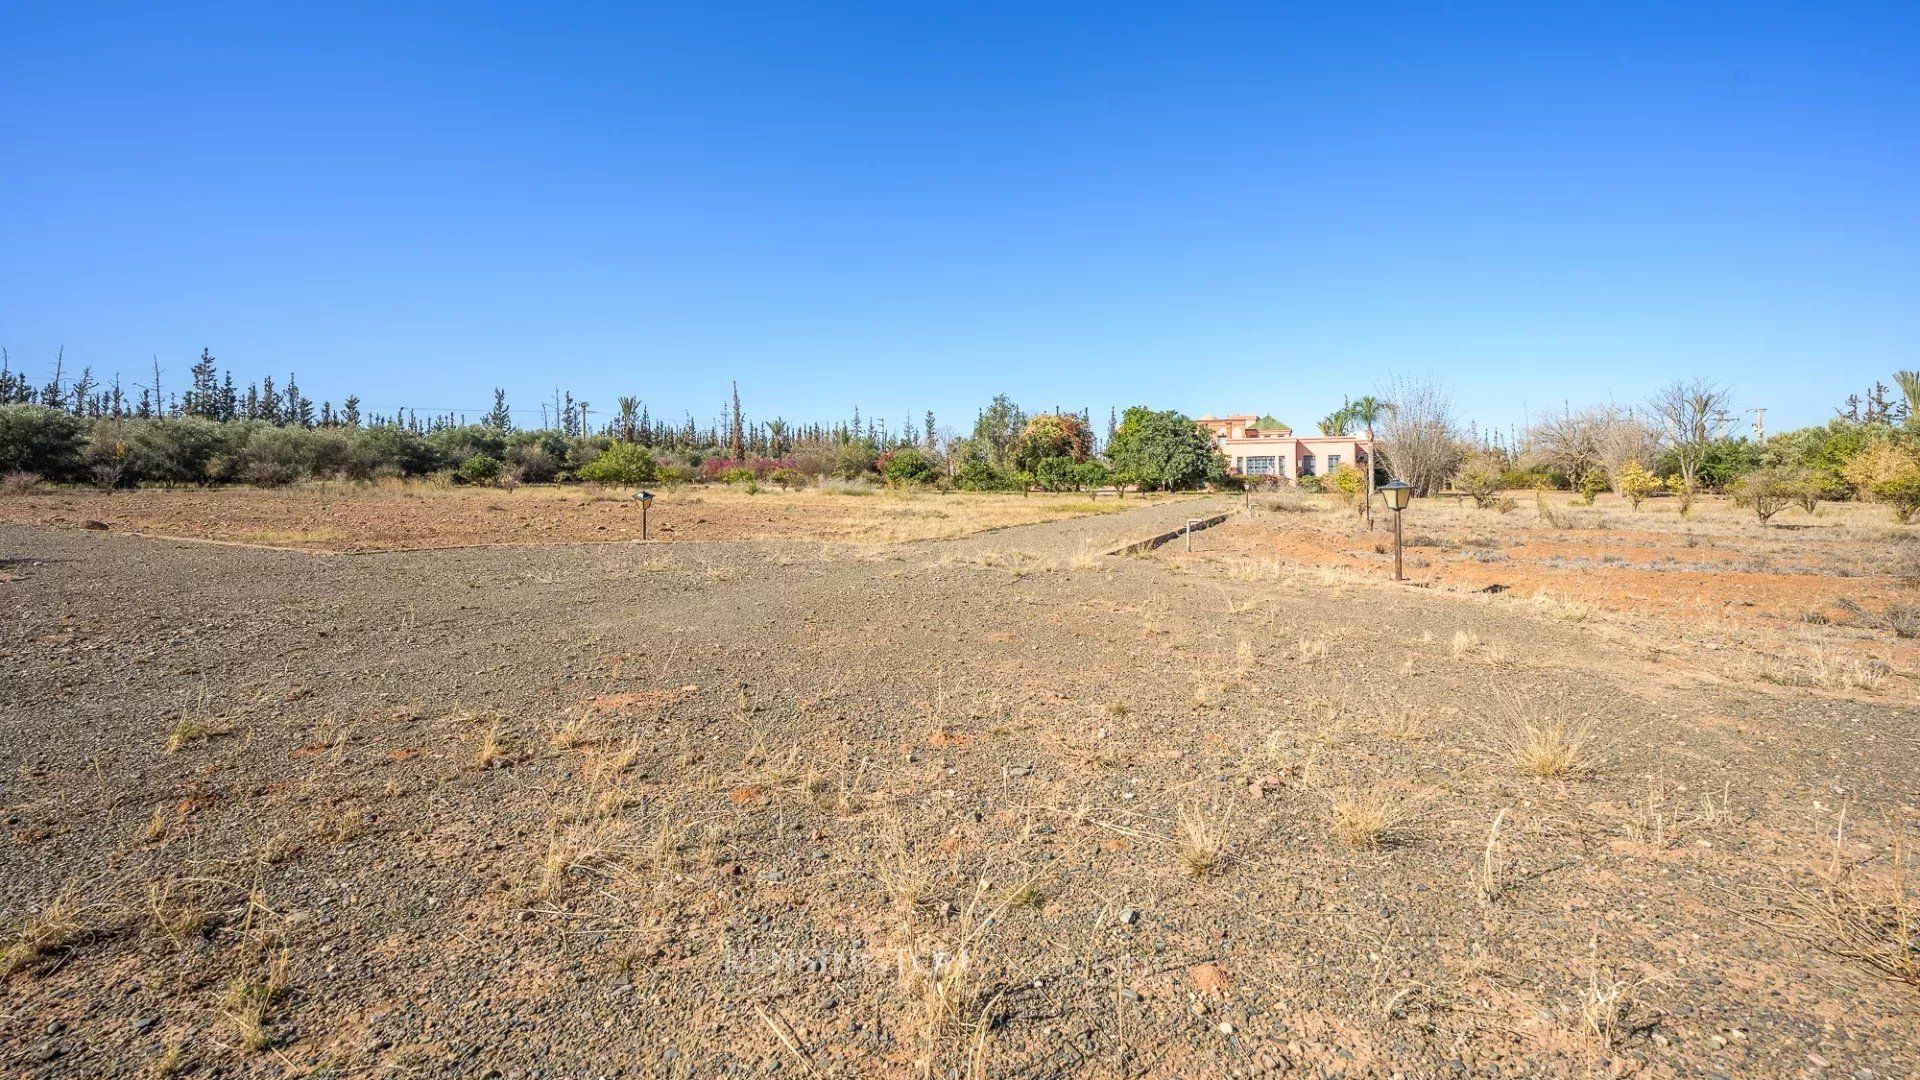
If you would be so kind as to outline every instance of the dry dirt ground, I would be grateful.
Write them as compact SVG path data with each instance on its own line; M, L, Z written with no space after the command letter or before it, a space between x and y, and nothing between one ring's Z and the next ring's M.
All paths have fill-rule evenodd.
M150 488L121 492L48 488L0 500L0 523L82 528L88 520L146 536L217 540L325 552L357 552L463 546L619 542L641 539L642 519L632 488L585 485L476 489L418 482L367 484L316 482L276 489L218 488ZM658 489L648 515L647 533L654 540L796 539L859 542L897 542L954 537L991 529L1125 510L1129 504L1164 500L1168 497L1090 498L1082 495L906 494L874 489L781 491L770 485L753 495L738 487L707 486Z
M1633 612L1559 596L1602 568L1529 560L1511 589L1495 594L1384 583L1373 543L1330 507L1267 508L1141 558L1092 555L1239 498L1163 504L949 540L867 546L782 542L485 548L328 557L35 526L0 526L0 916L6 923L0 1066L5 1075L996 1076L1911 1076L1920 1066L1913 886L1893 876L1920 833L1920 732L1912 655L1889 628ZM1473 530L1520 532L1422 503L1411 530L1468 549ZM1851 576L1848 595L1875 612L1913 595L1895 576ZM1863 525L1856 543L1901 559L1912 543ZM1351 567L1299 553L1361 544Z

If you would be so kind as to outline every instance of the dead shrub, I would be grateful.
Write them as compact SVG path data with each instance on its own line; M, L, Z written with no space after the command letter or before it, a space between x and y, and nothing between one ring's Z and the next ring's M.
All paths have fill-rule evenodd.
M1228 845L1231 833L1231 817L1193 804L1178 811L1176 822L1176 852L1178 860L1190 877L1202 878L1221 872L1228 864Z
M1542 779L1576 779L1596 773L1605 760L1596 726L1592 719L1571 719L1562 703L1516 702L1509 709L1510 714L1504 725L1495 731L1495 740L1502 756L1521 774Z

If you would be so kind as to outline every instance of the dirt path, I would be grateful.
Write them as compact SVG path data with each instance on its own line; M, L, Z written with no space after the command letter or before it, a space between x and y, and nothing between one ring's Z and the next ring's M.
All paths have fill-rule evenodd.
M1827 952L1804 894L1844 805L1847 859L1883 868L1890 838L1915 835L1915 709L1722 681L1546 613L1303 577L1255 580L1222 565L1087 556L1109 540L1200 514L1186 502L945 542L877 547L760 543L468 550L331 558L0 526L0 817L0 916L27 920L71 887L75 925L8 976L0 1017L0 1070L12 1075L131 1074L165 1054L211 1071L541 1075L895 1074L1078 1075L1777 1075L1915 1071L1915 990ZM1583 780L1523 778L1496 752L1500 733L1558 712L1597 724L1606 760ZM1378 847L1342 843L1331 810L1380 794L1406 813ZM1207 875L1192 876L1196 834L1225 838Z

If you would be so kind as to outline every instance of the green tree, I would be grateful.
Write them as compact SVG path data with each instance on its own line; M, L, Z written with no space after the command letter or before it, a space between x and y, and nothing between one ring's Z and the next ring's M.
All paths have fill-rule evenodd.
M1038 472L1040 463L1050 458L1066 458L1071 464L1087 460L1092 455L1092 434L1080 417L1070 414L1052 414L1042 413L1029 419L1015 447L1012 460L1015 467L1023 471Z
M939 467L930 457L916 447L904 445L885 456L882 468L884 476L888 483L897 486L933 483L940 475Z
M977 452L995 469L1006 470L1012 463L1012 454L1025 425L1025 415L1006 394L996 395L988 407L980 412L976 421L972 440Z
M38 405L0 405L0 474L18 471L36 473L50 480L75 479L82 473L84 466L82 454L86 441L86 430L83 422L66 411Z
M1018 489L1018 480L984 460L976 458L967 462L959 469L955 482L957 487L964 491L986 492L991 491L1009 491Z
M1070 458L1063 455L1058 455L1040 459L1032 470L1037 485L1046 491L1059 492L1074 490L1077 486L1076 463Z
M1172 410L1159 411L1137 406L1127 409L1108 450L1118 481L1138 485L1143 490L1176 490L1192 488L1225 475L1226 463L1209 436L1184 414Z
M620 442L609 446L592 461L580 467L575 473L578 479L592 483L627 485L649 482L655 478L655 465L651 452L645 447L635 443Z

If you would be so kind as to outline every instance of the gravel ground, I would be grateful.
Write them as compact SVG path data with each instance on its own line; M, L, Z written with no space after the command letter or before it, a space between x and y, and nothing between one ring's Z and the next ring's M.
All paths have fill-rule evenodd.
M1215 506L1199 500L928 544L853 547L794 542L520 548L325 557L0 526L0 817L0 917L33 945L11 950L0 1008L0 1070L9 1075L662 1075L1911 1076L1920 1064L1916 990L1848 952L1828 901L1860 898L1916 829L1916 708L1745 682L1546 610L1179 558L1093 555ZM1508 733L1561 716L1593 726L1600 759L1584 777L1523 777L1498 750ZM1386 807L1391 828L1353 843L1367 806ZM1837 887L1819 877L1834 853L1855 871Z

